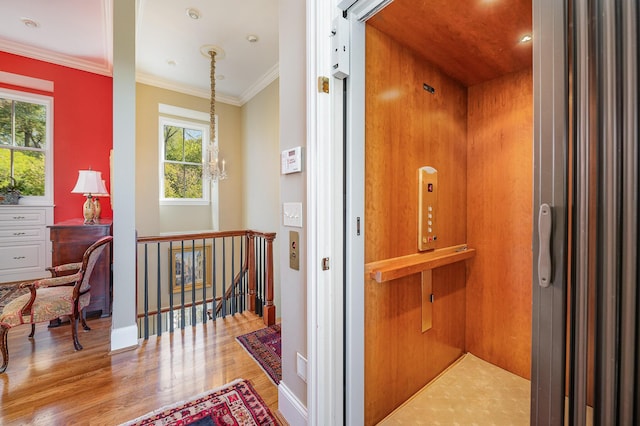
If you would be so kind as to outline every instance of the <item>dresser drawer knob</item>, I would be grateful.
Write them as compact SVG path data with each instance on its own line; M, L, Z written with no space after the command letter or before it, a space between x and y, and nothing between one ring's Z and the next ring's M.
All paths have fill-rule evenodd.
M16 232L12 234L15 236L25 235L27 233L23 232Z
M23 256L17 256L12 258L15 260L25 259L27 257Z
M13 219L16 220L20 220L25 219L25 216L13 216Z

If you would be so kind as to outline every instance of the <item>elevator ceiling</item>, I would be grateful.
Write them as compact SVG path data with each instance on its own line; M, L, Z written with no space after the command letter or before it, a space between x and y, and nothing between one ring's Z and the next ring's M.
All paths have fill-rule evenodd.
M532 66L532 42L519 42L526 34L532 34L532 9L531 0L395 0L366 23L387 34L392 38L415 51L450 76L466 86L471 86Z

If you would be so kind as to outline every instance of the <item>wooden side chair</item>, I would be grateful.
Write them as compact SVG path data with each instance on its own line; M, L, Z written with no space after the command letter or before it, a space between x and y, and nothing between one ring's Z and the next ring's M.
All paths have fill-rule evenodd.
M31 292L15 299L7 304L0 315L0 349L4 361L0 367L0 374L6 371L9 357L8 353L7 336L10 328L24 324L31 324L31 333L28 338L33 338L35 331L35 324L50 321L65 316L70 317L73 342L76 350L83 350L78 340L77 326L80 319L85 330L90 330L86 323L83 313L83 309L90 304L90 277L97 261L107 244L111 243L112 237L108 236L100 239L90 246L84 253L82 262L66 264L50 268L53 277L20 284L20 288L29 288ZM70 275L58 276L59 273L70 273Z

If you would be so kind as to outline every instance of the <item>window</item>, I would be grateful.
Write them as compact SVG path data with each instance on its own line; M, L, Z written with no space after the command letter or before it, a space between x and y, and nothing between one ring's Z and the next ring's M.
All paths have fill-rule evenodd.
M53 101L51 97L20 92L0 88L0 188L4 188L13 184L20 190L24 204L33 204L51 202L53 198L53 181L52 158L53 135L51 118Z
M208 188L203 182L203 161L209 137L209 130L207 125L201 123L164 117L160 116L160 130L159 128L161 161L160 172L160 199L163 204L209 204L209 193Z

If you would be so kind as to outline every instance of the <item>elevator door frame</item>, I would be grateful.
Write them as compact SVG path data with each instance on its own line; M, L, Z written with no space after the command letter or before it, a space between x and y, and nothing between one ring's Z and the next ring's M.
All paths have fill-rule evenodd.
M568 208L568 44L567 13L565 3L554 0L533 0L533 33L534 141L533 224L532 331L531 387L531 424L559 425L564 423L567 292L567 259L568 237L567 226ZM551 207L552 231L548 247L539 238L538 214L543 203ZM541 286L539 269L540 251L545 248L551 251L551 281L547 287Z
M568 128L567 51L567 22L564 2L549 0L532 0L534 28L534 194L534 227L533 231L534 271L532 278L533 310L531 404L531 424L562 424L564 413L564 377L565 371L566 325L567 177L567 132ZM364 308L361 304L364 298L362 276L364 253L363 236L350 232L351 224L367 219L363 217L364 179L364 65L364 27L366 20L382 9L385 0L357 0L347 11L346 16L350 23L351 63L356 65L346 80L345 149L346 214L345 219L345 334L360 342L364 341L364 321L361 317ZM538 286L538 239L537 212L541 203L548 203L552 208L554 221L551 242L553 273L551 286L545 288ZM349 373L350 367L363 366L365 353L361 350L345 350L345 375L346 395L354 395L359 388L362 396L364 392L364 372L358 367L355 375ZM362 424L364 403L360 397L353 401L345 400L346 420L351 424ZM364 15L362 10L375 11Z

